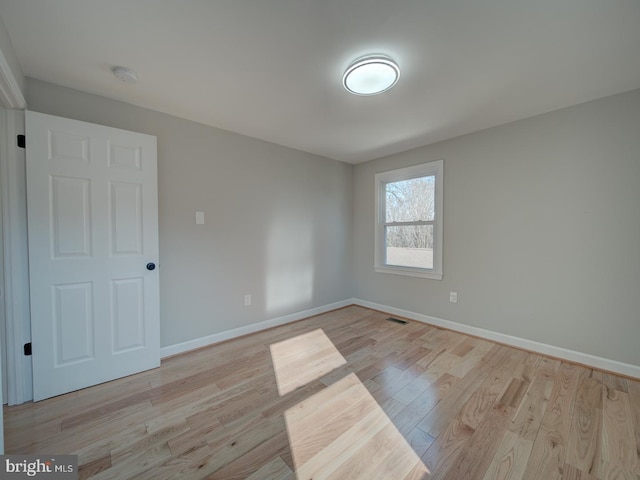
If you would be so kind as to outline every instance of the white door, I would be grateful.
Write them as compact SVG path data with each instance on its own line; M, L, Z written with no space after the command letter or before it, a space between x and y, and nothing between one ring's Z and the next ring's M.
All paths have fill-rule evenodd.
M36 401L152 368L160 365L159 342L159 305L157 179L156 137L32 112L26 112L26 145L27 189L34 397Z

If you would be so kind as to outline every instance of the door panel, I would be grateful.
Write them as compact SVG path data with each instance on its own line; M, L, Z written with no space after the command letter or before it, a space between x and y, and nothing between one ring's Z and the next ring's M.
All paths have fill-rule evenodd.
M67 364L94 359L93 337L94 327L94 321L92 304L93 292L92 283L75 283L77 284L59 285L53 285L53 330L55 342L54 347L55 354L54 359L54 367L59 367Z
M113 340L114 353L126 352L130 350L144 347L144 278L138 278L115 280L112 283L112 316L114 337Z
M27 146L27 186L34 387L34 401L159 366L159 272L146 270L146 263L158 263L156 137L27 111L26 116Z
M90 183L88 179L50 176L51 206L50 210L51 214L50 223L53 229L53 234L51 240L51 247L54 259L62 259L66 257L90 257L91 235L90 227L91 223L90 194Z
M142 254L142 233L143 229L142 220L143 215L142 208L142 185L129 183L115 182L110 182L110 195L111 237L112 255Z

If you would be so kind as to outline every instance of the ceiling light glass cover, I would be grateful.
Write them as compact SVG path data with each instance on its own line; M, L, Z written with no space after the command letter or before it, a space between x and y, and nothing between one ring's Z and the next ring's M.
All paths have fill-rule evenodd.
M400 75L400 71L398 65L389 57L381 55L372 55L357 59L345 72L343 78L343 85L348 91L357 95L373 95L381 93L388 90L396 84Z

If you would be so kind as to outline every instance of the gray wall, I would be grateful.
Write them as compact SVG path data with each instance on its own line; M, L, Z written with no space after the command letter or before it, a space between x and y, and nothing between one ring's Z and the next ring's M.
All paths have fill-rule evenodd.
M164 346L353 297L629 363L640 366L640 213L640 90L602 99L355 166L351 166L133 106L29 79L26 96L31 110L157 135L159 156L162 340ZM378 172L438 159L445 160L444 280L437 281L374 273L373 268L374 175ZM194 211L206 211L206 225L194 225ZM243 294L252 293L254 306L243 308ZM448 292L458 291L459 304L448 303Z
M112 100L34 80L27 79L27 102L31 110L158 136L159 218L161 281L161 344L169 345L347 299L352 297L350 271L352 165L342 163ZM205 211L206 225L195 225L195 211ZM252 294L253 306L244 307L244 294Z
M640 366L640 89L449 140L407 152L357 165L354 172L354 296L362 299L628 363ZM441 282L379 273L373 271L374 251L374 176L377 172L439 159L444 159L444 277ZM447 301L451 290L459 293L459 304Z

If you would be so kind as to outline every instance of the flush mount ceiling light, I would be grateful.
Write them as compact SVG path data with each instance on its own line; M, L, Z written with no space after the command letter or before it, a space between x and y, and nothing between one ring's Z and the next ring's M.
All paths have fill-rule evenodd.
M353 94L366 96L378 94L388 90L396 84L400 75L400 71L398 65L389 57L382 55L371 55L359 58L347 68L343 76L343 84L346 89Z
M133 70L129 68L121 66L113 67L112 71L116 78L126 83L136 84L138 78L137 73Z

